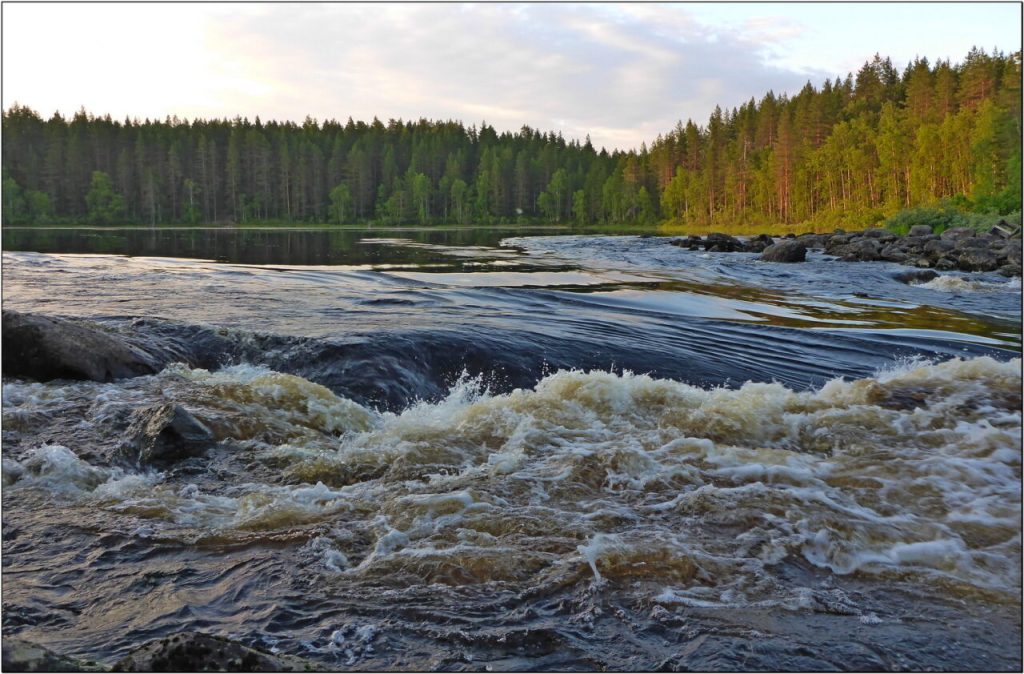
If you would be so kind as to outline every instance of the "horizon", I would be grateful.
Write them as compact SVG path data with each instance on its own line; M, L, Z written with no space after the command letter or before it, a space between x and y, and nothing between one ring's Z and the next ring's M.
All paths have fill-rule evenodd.
M133 4L60 6L59 17L50 5L4 5L4 111L21 104L48 120L55 110L68 119L82 109L115 120L255 120L302 124L303 120L407 121L455 121L468 128L486 123L497 131L515 133L524 126L583 144L588 135L595 148L625 152L638 150L687 118L702 127L716 105L727 111L770 92L793 97L808 81L815 87L853 73L876 53L889 58L900 72L916 57L960 63L972 46L1005 53L1020 52L1019 3L896 3L872 7L869 13L850 3L781 4L593 5L251 5L156 6ZM861 24L875 33L876 42L866 49L841 36ZM140 34L137 28L159 20L169 38ZM453 28L424 29L430 18L443 20ZM144 57L125 61L124 54L137 52ZM86 49L94 59L78 57Z

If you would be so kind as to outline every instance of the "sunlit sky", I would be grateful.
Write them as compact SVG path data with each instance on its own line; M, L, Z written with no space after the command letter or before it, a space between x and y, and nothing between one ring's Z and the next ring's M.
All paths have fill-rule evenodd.
M118 118L227 117L303 120L308 114L318 119L429 118L491 123L501 131L527 125L581 139L589 133L595 145L622 149L638 146L690 117L703 124L716 104L731 108L768 91L795 93L808 80L815 84L855 70L876 52L890 56L900 70L916 56L959 61L973 45L1010 52L1021 49L1021 5L1017 3L966 3L812 4L740 3L662 4L252 4L3 4L3 107L20 102L48 117L56 110L68 116L80 108Z

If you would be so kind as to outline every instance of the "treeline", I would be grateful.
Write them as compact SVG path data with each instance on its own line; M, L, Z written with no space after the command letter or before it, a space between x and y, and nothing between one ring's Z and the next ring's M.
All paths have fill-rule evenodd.
M973 49L960 65L916 59L902 74L878 55L852 76L805 87L793 97L768 95L731 110L716 109L705 126L689 121L637 151L613 153L526 127L513 134L451 121L321 122L308 118L302 123L253 120L114 120L80 111L69 120L56 114L46 121L29 108L16 105L3 114L3 224L79 223L112 224L307 222L402 224L551 222L583 225L670 222L683 225L820 222L867 225L908 206L951 202L980 211L1007 213L1021 208L1021 56Z

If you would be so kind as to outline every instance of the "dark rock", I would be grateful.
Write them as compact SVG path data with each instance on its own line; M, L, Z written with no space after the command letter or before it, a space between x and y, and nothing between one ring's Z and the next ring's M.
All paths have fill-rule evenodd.
M220 637L196 633L181 633L151 641L135 650L115 664L111 672L213 672L217 671L254 672L322 671L322 667L312 662L293 656L272 654Z
M642 239L646 239L653 238L653 234L648 233L644 233L639 235L638 238Z
M863 238L852 242L841 248L837 252L843 260L850 261L870 261L879 260L881 251L880 246L877 240L870 238Z
M928 225L915 225L910 228L908 235L911 236L924 236L931 235L933 231L932 227Z
M760 259L764 261L790 263L805 261L807 249L805 245L801 242L793 240L784 240L767 247L763 252Z
M941 271L948 271L959 268L958 267L957 261L949 257L943 256L934 262L934 267Z
M890 244L884 247L879 254L881 259L894 262L902 262L906 260L908 256L906 252L905 252L895 245Z
M76 672L105 671L104 667L95 663L75 659L59 655L43 647L25 640L4 635L2 642L2 671L7 672Z
M882 243L888 243L896 240L897 236L892 231L882 228L874 228L865 230L861 233L864 238L875 239Z
M711 233L706 238L704 243L706 251L715 252L735 252L744 251L745 247L739 239L722 233Z
M143 464L164 464L203 454L215 440L211 431L190 413L178 404L164 403L139 409L133 413L132 420L127 432L128 439L121 449L123 453Z
M808 248L824 248L825 245L829 238L829 235L809 233L805 233L796 238Z
M927 282L939 276L939 274L931 270L908 270L910 271L899 272L893 276L894 279L903 283L908 284L914 283L914 284Z
M958 259L958 267L964 271L994 271L998 266L997 258L990 252L986 249L976 248L970 248L961 253Z
M841 247L846 245L850 242L851 238L849 235L843 234L838 234L830 237L826 240L824 247L826 252L830 254L835 254L832 252Z
M762 234L751 238L746 243L746 248L747 252L763 252L765 249L774 244L773 240L770 236Z
M1022 276L1022 267L1017 264L1008 264L999 268L997 271L1000 275L1008 277L1017 276Z
M162 366L148 354L95 324L5 310L2 315L3 341L2 365L4 374L25 377L39 381L58 379L90 380L103 382L156 373Z
M1018 239L1007 241L1004 247L1006 258L1009 264L1013 264L1019 266L1024 266L1024 260L1022 260L1022 241Z
M940 235L941 239L949 241L955 241L959 239L975 236L978 232L974 229L965 227L955 227L943 231Z
M955 240L955 250L978 249L987 249L991 243L988 239L982 237L975 236L971 237L964 237Z
M923 247L924 253L929 256L937 257L947 252L952 251L955 247L955 242L947 240L937 239L926 242Z

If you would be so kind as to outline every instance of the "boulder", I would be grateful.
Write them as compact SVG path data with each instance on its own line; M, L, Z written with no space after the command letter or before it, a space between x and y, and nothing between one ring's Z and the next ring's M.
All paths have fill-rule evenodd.
M762 234L749 239L746 244L746 250L749 252L763 252L765 249L774 244L773 240L770 236Z
M814 248L823 248L830 236L828 235L809 233L805 233L796 238L809 249Z
M931 226L927 225L915 225L910 228L908 235L911 236L927 236L932 234L933 230Z
M949 257L943 256L934 262L934 267L941 271L950 271L958 268L957 261Z
M142 464L166 464L202 454L216 441L211 431L183 407L174 403L163 403L142 408L134 411L127 433L127 439L122 446L122 453Z
M133 651L115 664L111 672L261 672L322 671L322 667L312 662L293 656L272 654L220 637L198 633L181 633L151 641Z
M998 268L998 261L995 255L986 249L978 248L970 248L961 253L957 261L959 269L966 271L992 271Z
M711 233L704 239L705 250L712 252L736 252L745 250L743 243L737 238L721 233Z
M959 239L975 236L978 232L974 229L966 227L955 227L953 228L947 229L940 234L941 239L949 241L955 241Z
M1022 276L1022 266L1015 264L1008 264L999 268L997 271L1000 275L1008 277L1017 276Z
M102 672L105 668L95 663L79 660L56 654L48 649L28 641L10 636L4 636L2 642L2 670L6 672L89 672L93 671Z
M807 249L803 243L795 240L784 240L767 247L763 252L760 259L764 261L773 262L792 263L805 261Z
M896 240L896 234L889 230L882 228L873 228L862 231L861 234L864 238L875 239L882 243L888 243Z
M131 345L115 334L107 331L96 324L4 310L2 316L3 342L2 367L5 375L26 377L38 381L57 379L91 380L103 382L156 373L162 366L148 354Z
M908 258L908 254L895 245L889 244L884 247L879 254L881 259L883 260L895 262L903 262Z
M931 270L910 270L895 274L893 277L896 280L906 284L914 284L925 283L938 277L939 274Z
M849 261L874 261L880 259L881 248L877 239L869 238L863 238L854 241L837 250L837 254L844 260Z
M955 242L947 240L938 239L934 240L928 241L923 245L923 251L927 256L938 257L947 252L952 251L955 247Z

